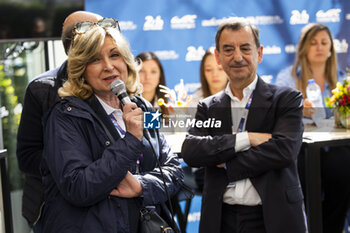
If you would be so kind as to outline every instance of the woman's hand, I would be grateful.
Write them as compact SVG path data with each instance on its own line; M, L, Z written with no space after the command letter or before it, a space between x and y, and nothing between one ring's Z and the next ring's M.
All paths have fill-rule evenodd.
M125 177L119 184L115 189L114 188L110 194L110 195L119 197L128 198L132 198L140 196L142 193L142 187L140 182L129 172L128 171Z
M303 116L310 118L312 118L313 114L315 113L315 109L312 103L307 99L304 100Z
M142 140L143 134L143 113L140 107L139 109L135 103L127 103L123 108L123 119L125 123L126 127L126 131L132 134L140 140Z

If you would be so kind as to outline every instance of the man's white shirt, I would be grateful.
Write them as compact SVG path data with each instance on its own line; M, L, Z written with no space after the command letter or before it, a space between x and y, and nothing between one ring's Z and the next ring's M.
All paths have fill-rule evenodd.
M232 130L232 134L236 134L235 151L237 152L247 150L251 147L247 131L245 131L245 127L247 119L245 119L242 130L242 132L237 132L238 126L244 113L246 105L249 100L252 93L255 90L258 78L257 75L253 82L243 90L243 96L242 100L240 100L234 96L230 88L228 82L225 92L230 98L231 100ZM262 204L261 199L259 195L254 187L251 182L249 178L241 180L235 182L234 185L230 184L227 187L225 192L223 196L223 202L232 205L237 204L242 205L253 206Z

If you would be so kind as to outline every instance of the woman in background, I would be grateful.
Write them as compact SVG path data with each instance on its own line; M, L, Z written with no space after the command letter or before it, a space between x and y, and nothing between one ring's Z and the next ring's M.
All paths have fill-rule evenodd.
M330 30L325 25L317 24L307 24L302 30L300 37L295 61L293 66L288 67L280 72L277 76L276 83L278 85L290 86L299 90L303 93L304 99L304 110L303 112L304 116L311 118L314 111L314 109L310 101L308 101L306 94L306 88L309 79L314 79L321 89L322 95L322 99L332 96L331 90L335 88L337 81L341 82L346 76L342 71L338 70L336 53L334 47L332 36ZM327 112L327 118L333 115L331 112L326 110Z
M201 87L196 90L192 96L191 103L187 106L190 108L196 108L198 103L200 100L215 94L222 90L226 87L228 80L227 76L223 69L221 65L218 65L215 59L214 50L215 52L215 47L210 47L205 53L202 58L200 66L200 77Z
M140 80L141 84L143 85L143 89L142 96L144 98L151 103L154 107L159 108L158 101L159 98L162 98L166 104L168 102L164 92L160 92L159 84L166 86L166 82L163 68L161 63L158 57L152 52L143 52L136 56L136 59L142 62L142 66L139 72ZM167 119L169 112L165 105L160 106L163 118Z
M322 99L332 95L331 90L335 88L337 81L342 81L345 76L337 67L337 59L332 36L329 28L321 24L308 24L302 29L298 44L298 48L294 65L283 70L277 75L276 84L288 86L298 89L303 93L304 99L304 108L303 112L304 116L311 118L314 113L314 108L311 103L307 98L306 92L306 88L309 79L314 79L316 83L320 86L322 94ZM350 166L350 147L339 147L323 148L321 159L322 181L324 197L323 202L323 233L340 233L343 231L346 215L350 205L350 172L348 171ZM326 116L328 118L332 116L332 112L328 110Z

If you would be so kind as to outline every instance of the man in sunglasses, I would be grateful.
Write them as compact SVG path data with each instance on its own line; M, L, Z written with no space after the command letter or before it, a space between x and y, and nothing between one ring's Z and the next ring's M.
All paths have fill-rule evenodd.
M59 98L57 91L67 77L67 62L64 62L60 67L46 72L33 79L27 87L24 102L17 138L17 157L20 170L25 173L25 181L23 189L23 193L22 214L29 224L33 229L34 233L41 233L40 217L42 208L44 204L43 199L43 189L41 179L41 175L40 166L42 157L43 145L43 134L42 119L45 114L50 108ZM85 11L78 11L69 15L65 20L63 25L61 38L63 43L66 54L68 54L69 49L74 36L72 32L76 24L83 22L87 22L96 23L103 18L99 15Z

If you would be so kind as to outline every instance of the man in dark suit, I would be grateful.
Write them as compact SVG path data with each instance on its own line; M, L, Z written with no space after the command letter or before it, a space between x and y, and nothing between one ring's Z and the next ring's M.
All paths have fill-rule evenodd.
M252 233L296 233L307 232L303 202L303 197L297 170L297 157L301 146L303 129L302 120L302 94L287 87L278 87L264 82L256 73L257 65L262 61L263 47L259 44L259 30L244 20L228 20L219 26L216 36L216 50L215 54L217 62L222 65L229 78L229 82L225 90L200 102L197 109L196 122L210 119L221 123L221 127L200 127L205 124L197 124L190 129L182 147L182 156L188 165L197 167L204 166L206 170L202 202L201 219L199 233L247 232Z

